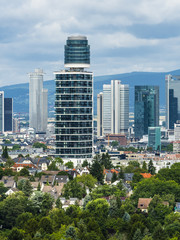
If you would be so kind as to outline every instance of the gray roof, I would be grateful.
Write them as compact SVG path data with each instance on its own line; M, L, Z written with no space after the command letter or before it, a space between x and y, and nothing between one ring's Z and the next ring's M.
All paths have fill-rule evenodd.
M132 181L132 180L134 173L124 173L124 180L127 181Z
M66 175L56 175L55 177L55 181L59 183L67 183L69 181L69 177Z

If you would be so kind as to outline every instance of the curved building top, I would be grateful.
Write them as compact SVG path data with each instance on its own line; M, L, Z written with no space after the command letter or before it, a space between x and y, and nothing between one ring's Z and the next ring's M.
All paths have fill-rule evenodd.
M86 68L90 67L90 46L88 45L88 41L86 37L84 36L70 36L72 37L68 37L65 47L65 54L64 59L65 67L74 68Z

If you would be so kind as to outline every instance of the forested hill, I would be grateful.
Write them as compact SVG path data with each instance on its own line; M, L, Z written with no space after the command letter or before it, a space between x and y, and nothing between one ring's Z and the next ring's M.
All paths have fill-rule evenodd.
M129 84L130 88L130 110L133 110L134 102L134 85L158 85L160 88L160 105L162 109L165 105L165 75L168 74L176 75L180 75L180 70L174 70L176 71L168 72L136 72L120 74L112 75L99 76L95 76L94 81L94 114L96 114L96 107L97 95L102 89L104 84L109 84L112 79L121 80L123 84ZM6 86L0 88L0 90L5 92L5 97L13 97L14 105L14 112L28 113L29 109L28 104L29 106L29 86L28 82L23 84L19 84ZM54 106L55 80L44 81L44 88L48 88L48 94L49 112L50 114L54 110Z

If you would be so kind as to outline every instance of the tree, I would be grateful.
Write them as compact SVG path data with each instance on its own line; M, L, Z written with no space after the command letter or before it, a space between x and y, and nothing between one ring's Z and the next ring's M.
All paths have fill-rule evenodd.
M153 199L152 200L149 205L148 212L149 218L150 216L153 220L153 221L157 220L159 223L164 224L164 220L166 215L170 214L170 213L172 210L172 208L168 206L166 206L164 205L162 200L159 195L154 195Z
M48 217L42 217L40 221L39 226L42 232L43 231L44 233L51 234L53 232L52 223L50 218Z
M89 164L87 160L85 159L82 164L82 167L86 167L90 165Z
M147 171L147 165L145 161L143 161L142 169L146 171Z
M22 168L19 172L19 175L22 176L29 176L29 172L27 168L28 167L26 167Z
M111 179L111 183L115 182L118 178L117 179L117 175L114 171Z
M58 208L62 209L62 203L59 197L58 197L56 201L56 208Z
M126 222L129 222L131 217L130 216L126 211L123 216L123 220Z
M86 193L85 189L79 184L76 178L72 180L65 184L62 190L62 192L63 196L67 199L71 197L75 198L76 196L78 199L82 199L83 197Z
M103 168L97 159L94 159L92 164L90 168L90 174L97 179L99 183L103 184L104 177L103 172Z
M119 146L119 142L117 141L113 141L112 140L111 145L113 148L115 147L118 147Z
M142 240L142 234L140 229L138 227L135 233L134 232L133 240Z
M70 161L66 163L65 166L67 166L68 169L73 169L74 167L74 166L73 162Z
M134 161L130 161L129 160L128 165L132 165L133 167L138 168L140 167L140 165L138 161L136 161L132 160Z
M137 184L132 196L131 195L131 199L133 199L137 202L139 198L152 198L155 194L159 194L160 196L161 197L167 194L173 194L175 197L175 201L180 201L180 188L179 184L173 181L166 181L153 178L149 178L151 179L145 179Z
M138 173L134 173L132 180L132 183L136 183L140 182L143 178L143 176L142 175Z
M155 173L155 168L151 159L148 164L148 172L152 174L153 176Z
M53 160L49 166L48 165L48 170L51 171L58 171L60 169L56 166L56 162L54 161Z
M1 180L4 174L4 172L1 166L0 169L0 180Z
M2 153L2 158L4 158L8 159L9 158L7 146L6 146L2 148L3 152Z
M40 182L38 184L37 191L41 191L41 187Z
M155 227L152 237L153 235L153 239L163 240L167 240L168 238L168 237L161 224L160 223Z
M25 181L22 187L22 191L25 195L25 196L29 197L32 193L32 190L33 188L29 180L25 180Z
M44 151L45 149L46 151L47 147L44 143L36 142L35 142L32 147L35 148L43 148Z
M171 169L180 169L180 162L176 163L175 163L171 165Z
M14 165L14 161L10 159L7 157L8 158L5 164L5 168L10 168Z
M84 210L88 202L90 202L92 199L90 195L86 195L83 202L83 208Z
M88 214L96 219L100 218L105 219L107 218L109 211L109 205L105 199L95 199L97 200L93 200L87 203L86 208L86 210Z
M24 239L24 231L20 229L14 228L13 228L10 233L8 239L11 240L20 240Z
M105 169L109 169L113 168L113 165L110 159L110 154L109 156L108 152L105 154L103 153L100 159L101 166L102 165L103 165Z
M54 161L56 162L56 164L62 165L63 164L63 160L59 157L56 157Z
M75 227L71 226L69 226L66 231L66 236L65 234L66 239L70 239L75 240L77 239L77 233Z
M78 183L82 183L85 187L88 187L90 191L92 190L97 182L97 179L92 176L91 174L86 174L88 175L83 174L82 176L78 177L77 176L77 181Z
M28 202L27 198L26 198L22 192L18 192L13 194L12 194L5 199L1 202L0 203L0 225L3 225L3 228L12 229L13 226L15 226L16 220L18 216L24 212L25 212Z

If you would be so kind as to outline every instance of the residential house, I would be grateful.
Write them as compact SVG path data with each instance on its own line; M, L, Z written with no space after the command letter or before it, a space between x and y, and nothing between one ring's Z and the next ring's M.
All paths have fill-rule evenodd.
M134 174L135 173L124 173L124 180L127 184L128 183L132 182Z
M152 198L139 198L138 203L138 210L139 208L142 212L146 212L147 213L148 212L148 208L150 203L152 200Z
M4 182L3 183L6 188L16 188L16 183L14 179L14 176L3 176L1 180L0 181L0 182Z

